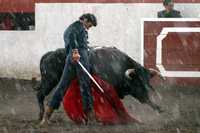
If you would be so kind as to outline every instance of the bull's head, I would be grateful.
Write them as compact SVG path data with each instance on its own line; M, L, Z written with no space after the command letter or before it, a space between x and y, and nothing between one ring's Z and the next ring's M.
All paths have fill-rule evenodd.
M125 74L126 80L125 79L126 85L126 87L125 87L130 95L131 95L137 99L142 103L146 103L152 107L153 109L159 111L157 112L161 112L161 111L160 107L153 102L150 97L150 92L156 92L154 88L150 85L150 79L154 76L159 75L157 76L162 77L160 73L156 70L152 69L146 69L142 67L140 68L134 69L130 69L126 70Z

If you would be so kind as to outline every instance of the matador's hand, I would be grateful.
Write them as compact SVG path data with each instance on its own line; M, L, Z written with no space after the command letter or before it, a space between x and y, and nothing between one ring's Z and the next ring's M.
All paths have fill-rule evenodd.
M74 62L78 62L80 58L80 53L79 55L78 49L73 49L72 52L72 61Z

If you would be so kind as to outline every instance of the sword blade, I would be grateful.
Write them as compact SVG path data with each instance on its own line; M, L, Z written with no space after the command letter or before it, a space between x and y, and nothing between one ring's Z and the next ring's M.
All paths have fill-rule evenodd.
M84 71L95 84L99 89L100 91L104 93L104 91L101 87L92 76L82 64L79 60L78 63Z

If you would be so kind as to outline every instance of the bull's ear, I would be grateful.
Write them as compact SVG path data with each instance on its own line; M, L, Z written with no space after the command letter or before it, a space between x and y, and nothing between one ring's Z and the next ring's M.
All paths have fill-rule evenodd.
M135 74L135 69L127 69L125 73L125 75L128 79L132 79L132 78Z

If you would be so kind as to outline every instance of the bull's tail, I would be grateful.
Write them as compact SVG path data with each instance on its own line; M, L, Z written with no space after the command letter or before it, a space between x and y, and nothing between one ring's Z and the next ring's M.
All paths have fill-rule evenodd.
M40 80L38 84L37 82L37 84L33 86L33 90L35 91L39 91L41 88L41 82Z
M32 77L32 81L31 79L32 83L32 87L34 91L36 91L40 90L41 82L36 80L36 77Z

